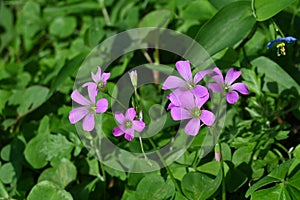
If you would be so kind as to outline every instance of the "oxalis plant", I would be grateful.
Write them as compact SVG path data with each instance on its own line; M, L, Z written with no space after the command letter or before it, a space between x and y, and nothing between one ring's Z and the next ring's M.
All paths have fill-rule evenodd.
M237 200L241 199L262 200L277 199L300 200L300 139L299 135L300 113L299 19L300 0L188 0L184 1L88 0L84 1L2 0L0 6L0 200L96 200L100 199L127 200Z

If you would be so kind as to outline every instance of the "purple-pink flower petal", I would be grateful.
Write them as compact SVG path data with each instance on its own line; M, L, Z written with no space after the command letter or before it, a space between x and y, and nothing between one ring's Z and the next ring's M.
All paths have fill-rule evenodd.
M226 74L225 79L225 84L230 85L241 75L241 71L233 69L234 68L230 68Z
M91 104L92 103L77 91L79 90L74 90L71 95L71 99L77 103L81 105L82 105L86 106Z
M134 137L134 130L132 129L127 129L125 132L125 136L124 136L126 140L131 141Z
M196 107L195 98L195 97L192 92L186 91L188 92L186 92L180 96L180 106L186 108L190 110L191 109L195 107Z
M223 90L222 85L220 85L217 83L209 83L208 85L208 89L209 87L212 91L213 92L222 92Z
M192 81L192 74L189 61L180 61L176 62L176 68L180 75L187 81Z
M242 94L247 95L249 94L249 91L247 85L243 83L234 83L231 87L231 89L239 92Z
M190 112L185 109L184 109L181 107L175 107L171 109L171 115L174 121L175 120L180 120L189 119L193 117L191 115Z
M70 123L74 124L81 120L82 118L88 114L88 109L84 107L77 107L79 108L74 108L74 109L70 111L69 115L69 119Z
M97 86L96 84L89 84L88 87L88 94L90 99L92 103L95 103L97 94L98 93Z
M194 89L193 89L195 96L199 98L209 95L208 89L205 87L201 85L196 85Z
M96 74L91 73L92 78L95 83L98 83L101 79L101 67L98 66L98 70L97 70Z
M134 120L133 122L132 120L133 126L132 125L133 129L139 132L142 132L143 131L145 127L145 123L142 121Z
M196 84L202 80L207 74L211 73L211 70L202 70L204 71L200 71L195 74L194 79L194 83Z
M128 109L127 110L125 116L125 118L129 120L133 120L136 116L136 112L134 108L130 108Z
M202 112L200 118L200 119L205 125L210 126L214 123L215 119L215 115L210 111L206 110L202 110Z
M185 128L186 135L187 134L193 136L197 135L200 129L200 119L198 118L194 118L190 120L187 124Z
M96 104L96 113L102 113L106 112L106 111L108 108L108 103L107 99L103 98L99 100L98 100Z
M122 124L125 123L126 120L123 114L124 113L118 112L117 111L114 115L114 116L118 123Z
M95 122L94 115L92 114L88 114L84 117L82 127L83 125L83 130L87 131L91 131L93 130L95 126Z
M124 134L123 130L118 126L116 126L113 130L113 135L116 137L120 136Z
M174 76L169 76L165 81L163 84L162 88L163 90L172 89L176 88L185 87L186 84L185 81L178 77Z
M229 104L233 104L237 102L239 98L239 96L237 92L235 91L230 91L232 92L227 92L226 95L226 99Z
M222 73L219 68L215 67L211 72L210 74L211 76L216 82L217 83L220 85L224 85L224 79Z
M107 81L110 77L110 73L103 73L102 76L102 81L104 82L105 86Z
M198 97L195 99L196 105L199 109L200 108L207 102L209 98L209 94L206 95L206 96L199 98Z

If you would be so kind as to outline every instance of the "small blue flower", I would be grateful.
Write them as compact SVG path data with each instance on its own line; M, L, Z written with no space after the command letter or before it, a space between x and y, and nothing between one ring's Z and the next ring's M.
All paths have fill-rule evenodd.
M289 37L279 38L275 38L277 39L273 40L267 44L268 48L268 49L272 47L274 43L280 43L284 42L288 43L292 43L297 41L297 39L291 36L287 36Z

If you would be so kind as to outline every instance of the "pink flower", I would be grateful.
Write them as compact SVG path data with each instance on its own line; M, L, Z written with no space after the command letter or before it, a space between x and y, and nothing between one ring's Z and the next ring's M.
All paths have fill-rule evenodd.
M205 124L205 125L210 126L214 123L215 119L215 115L210 111L206 110L202 110L201 108L206 101L207 101L209 97L208 95L204 98L196 98L198 97L193 94L194 93L188 92L184 94L183 94L177 98L176 96L174 102L172 109L171 107L171 115L174 121L175 120L183 120L190 119L188 123L186 124L185 129L186 134L194 136L197 135L200 129L201 121Z
M81 105L83 105L74 109L70 111L69 116L69 120L73 125L82 119L83 119L83 125L82 123L83 130L87 131L91 131L94 129L95 125L94 115L97 113L103 113L107 110L108 106L108 102L107 99L103 98L97 101L97 104L96 101L96 94L97 94L96 90L89 89L91 90L88 91L90 100L87 99L78 92L78 90L74 90L71 95L72 100Z
M183 93L187 91L192 91L193 93L195 88L201 88L197 90L200 91L200 90L202 91L196 94L201 96L198 97L202 97L207 95L208 93L207 89L203 86L197 84L202 80L204 76L210 72L210 70L206 70L197 72L193 78L189 61L179 61L177 62L176 63L176 68L179 73L182 77L183 78L180 78L176 76L169 76L165 81L163 84L162 89L165 90L169 89L173 89L177 90L177 92Z
M134 131L142 132L145 127L145 123L143 121L135 120L134 119L136 116L136 110L135 112L134 108L130 108L128 109L127 110L125 116L121 112L117 112L115 113L115 117L116 121L121 125L115 127L113 130L113 135L116 137L123 135L125 132L125 136L124 136L126 140L131 141L134 137Z
M95 75L92 71L91 74L91 76L94 82L88 82L82 85L84 86L81 87L85 87L88 86L89 90L96 90L97 92L105 87L110 76L110 73L103 73L102 75L101 70L101 69L98 65L98 70L96 74Z
M222 73L219 68L215 67L212 71L211 75L213 79L214 79L216 83L209 83L208 86L213 92L226 92L226 99L229 104L233 104L237 102L239 98L238 92L245 95L248 95L249 93L247 85L243 83L237 83L231 84L241 75L241 71L236 70L232 68L228 70L228 71L225 77L225 82Z

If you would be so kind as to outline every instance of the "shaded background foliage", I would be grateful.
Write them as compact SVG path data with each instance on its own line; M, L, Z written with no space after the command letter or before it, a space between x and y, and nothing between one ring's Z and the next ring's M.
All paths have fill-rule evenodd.
M103 0L27 1L18 0L14 1L5 0L0 2L0 145L1 149L0 170L0 199L81 199L220 199L222 176L219 172L220 166L214 159L212 153L195 164L194 160L201 138L197 137L189 150L177 161L169 167L182 190L176 190L169 173L165 169L147 174L133 174L116 171L98 162L83 146L77 134L74 126L69 123L68 114L71 109L70 95L78 68L84 59L93 48L108 37L131 28L152 26L170 28L194 38L210 53L217 66L225 71L233 66L241 70L251 93L250 97L245 97L237 104L229 106L224 129L220 139L224 163L227 199L295 199L300 196L300 173L298 172L300 159L299 132L300 127L299 98L300 87L299 64L300 59L298 42L286 46L287 56L277 56L276 47L267 50L267 43L277 37L291 35L297 38L300 34L299 17L300 2L296 0L258 0L254 1L222 0L168 1ZM148 62L142 52L136 51L119 58L110 68L112 84L117 78L138 64ZM174 68L174 64L179 58L161 50L159 57L161 62ZM157 94L156 88L150 86L140 89L140 94L152 104L157 103L155 99L147 98L151 94ZM138 148L138 143L131 142L131 149ZM154 50L148 50L149 56L154 57ZM131 45L120 44L116 41L116 45ZM159 94L156 99L162 98Z

